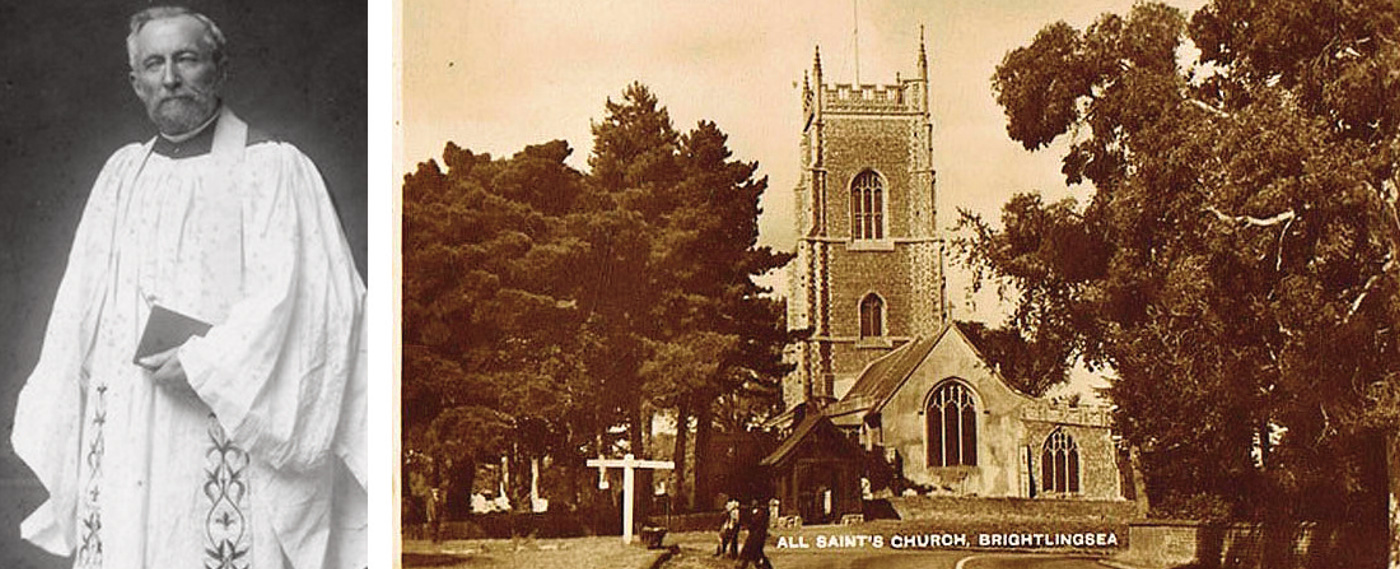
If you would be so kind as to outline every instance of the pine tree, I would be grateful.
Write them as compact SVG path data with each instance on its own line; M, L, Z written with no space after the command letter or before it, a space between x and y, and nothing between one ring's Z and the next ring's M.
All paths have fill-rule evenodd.
M405 448L426 459L428 481L435 486L457 485L448 491L448 504L455 512L465 511L475 467L521 447L516 433L522 424L541 419L562 433L595 433L598 395L589 383L581 355L590 348L581 315L569 296L567 275L578 254L577 241L569 236L563 216L582 194L583 176L563 163L570 151L565 143L559 141L529 147L507 160L493 160L448 143L444 152L445 173L431 160L405 178L403 220L403 407ZM527 441L526 451L545 453L546 441ZM442 470L451 461L452 473Z
M733 160L726 136L713 122L703 121L682 136L673 129L667 111L644 85L629 85L621 103L608 102L606 118L594 125L595 145L590 162L594 186L602 195L594 203L612 205L601 214L633 222L628 228L635 263L624 287L636 291L623 310L612 311L610 321L627 323L625 332L634 357L623 372L635 372L627 386L636 386L637 400L630 400L634 441L640 441L644 421L642 409L674 411L683 427L695 416L699 443L713 426L714 404L723 398L776 401L776 380L782 374L781 351L785 339L779 305L753 282L753 278L785 263L788 257L757 245L758 202L767 180L753 178L758 164ZM686 480L685 445L690 441L688 427L676 439L677 480ZM613 282L598 294L617 294L619 283Z

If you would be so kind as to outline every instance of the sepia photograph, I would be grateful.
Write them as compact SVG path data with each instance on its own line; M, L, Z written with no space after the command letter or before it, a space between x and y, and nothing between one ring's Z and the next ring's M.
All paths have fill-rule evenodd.
M0 3L0 188L5 199L0 250L0 353L6 362L0 384L0 566L11 568L361 568L367 566L368 344L364 341L367 262L367 16L363 2L62 1L39 3Z
M399 222L400 313L396 556L401 567L741 568L897 567L1186 568L1400 567L1400 190L1400 4L1387 0L1202 0L691 2L526 2L402 0L397 24L395 177Z

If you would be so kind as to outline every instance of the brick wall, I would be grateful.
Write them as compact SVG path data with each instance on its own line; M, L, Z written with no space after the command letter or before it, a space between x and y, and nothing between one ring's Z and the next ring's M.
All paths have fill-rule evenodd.
M1386 562L1386 531L1378 523L1374 528L1358 524L1326 526L1314 523L1264 524L1207 524L1198 522L1165 520L1129 524L1129 548L1115 558L1129 564L1150 567L1171 567L1190 564L1202 568L1261 569L1279 567L1326 567L1351 568L1384 567Z
M1107 524L1126 523L1135 517L1134 503L1124 501L1036 499L1014 498L970 498L923 496L889 498L890 502L902 520L922 520L949 521L975 519L991 519L1009 521L1037 519L1048 519L1065 521L1102 522Z

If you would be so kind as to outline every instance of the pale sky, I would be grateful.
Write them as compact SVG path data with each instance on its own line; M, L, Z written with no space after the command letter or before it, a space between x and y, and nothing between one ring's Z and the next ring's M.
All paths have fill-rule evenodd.
M1028 44L1039 29L1061 19L1082 30L1103 12L1127 13L1133 0L990 0L761 2L728 0L684 1L402 0L402 142L394 171L404 173L430 158L438 159L447 140L467 149L506 158L528 145L564 138L575 150L568 163L585 172L591 145L590 122L602 119L606 99L616 99L633 80L646 84L668 110L678 131L688 131L701 119L713 120L727 135L736 159L759 162L759 175L769 177L760 220L761 243L789 252L795 245L792 187L799 181L800 87L804 71L811 69L814 46L820 46L826 83L859 82L885 84L916 74L920 24L925 27L935 128L934 155L940 228L954 224L958 208L967 208L994 220L1001 205L1015 192L1040 191L1050 201L1070 194L1084 200L1091 188L1066 189L1059 167L1066 143L1032 154L1006 136L1004 117L989 87L994 68L1008 51ZM949 266L949 294L955 317L997 321L993 295L967 296L963 277ZM1167 3L1194 10L1202 0L1171 0Z

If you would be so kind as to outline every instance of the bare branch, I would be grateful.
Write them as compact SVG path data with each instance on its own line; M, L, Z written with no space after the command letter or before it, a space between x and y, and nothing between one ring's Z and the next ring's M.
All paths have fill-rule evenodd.
M1323 423L1322 427L1319 431L1314 443L1315 446L1321 444L1328 435L1332 428L1328 414L1325 407L1321 402L1318 406L1322 417Z
M1343 320L1343 323L1349 322L1350 318L1358 311L1362 303L1381 276L1395 269L1396 264L1394 258L1388 255L1381 271L1369 277L1363 286L1363 290L1352 302L1346 315Z
M1215 215L1219 220L1233 223L1244 224L1260 227L1265 227L1272 226L1292 220L1295 216L1295 212L1291 209L1268 218L1258 218L1250 216L1240 215L1232 216L1224 213L1212 206L1206 206L1206 210Z
M1190 98L1188 102L1205 111L1221 118L1228 118L1229 114L1198 99Z
M1291 216L1279 235L1277 247L1276 262L1275 268L1276 272L1281 270L1282 257L1283 251L1283 240L1292 224L1294 220Z

